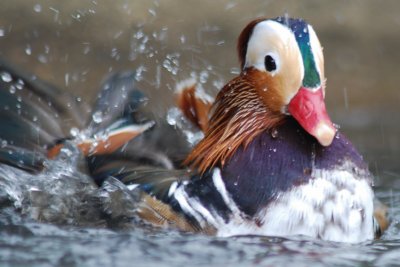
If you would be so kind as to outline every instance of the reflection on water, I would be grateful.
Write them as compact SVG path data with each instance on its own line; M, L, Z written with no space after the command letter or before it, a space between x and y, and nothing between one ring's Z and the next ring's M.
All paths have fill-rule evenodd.
M163 118L173 99L172 89L179 80L195 76L209 94L213 94L238 71L235 53L235 41L239 32L248 21L259 16L277 16L287 12L290 16L306 18L315 28L324 47L326 72L328 78L327 101L330 114L365 157L376 176L377 195L390 209L392 224L381 240L359 245L347 245L300 239L291 240L262 237L217 238L149 228L131 219L135 196L126 192L123 185L110 179L101 189L94 186L88 177L78 171L71 161L58 160L52 163L53 168L38 178L7 167L0 168L0 265L27 266L186 266L189 261L192 265L273 266L294 264L298 266L331 265L348 266L397 265L400 251L400 168L398 162L400 151L400 129L396 116L400 111L398 90L399 34L398 1L386 1L382 3L374 1L355 2L341 1L228 1L115 1L107 3L92 1L4 0L0 12L0 56L55 85L78 95L77 101L93 101L101 80L111 72L122 70L135 70L137 85L149 95L155 114ZM5 83L10 78L3 72L0 77ZM8 90L19 90L17 83ZM113 201L122 205L112 206ZM49 222L40 224L37 220Z

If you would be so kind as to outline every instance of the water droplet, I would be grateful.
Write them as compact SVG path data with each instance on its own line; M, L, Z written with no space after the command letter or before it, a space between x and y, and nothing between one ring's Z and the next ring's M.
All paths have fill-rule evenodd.
M139 39L141 39L144 35L143 31L141 30L137 31L134 35L134 38Z
M33 8L35 12L40 13L42 10L42 6L39 4L34 5L34 8Z
M102 122L103 118L102 119L103 115L101 111L96 111L92 116L93 121L98 124Z
M83 49L83 54L85 54L85 55L89 53L91 49L89 45L85 45Z
M275 138L273 139L277 138L279 133L277 129L275 127L273 130L272 128L271 134L272 138Z
M43 63L44 64L48 63L48 59L47 58L44 54L40 54L38 57L39 62Z
M168 111L167 115L167 119L166 117L168 124L169 124L173 126L177 124L178 117L182 115L181 114L177 108L172 108Z
M277 149L275 148L272 149L273 152L277 152Z
M149 9L148 11L152 16L156 16L156 11L153 9Z
M186 41L186 37L183 35L181 35L180 40L183 45Z
M30 45L28 43L25 49L25 53L28 55L31 55L32 53L32 49Z
M12 94L14 94L16 91L16 87L13 85L12 84L9 88L9 92Z
M138 82L139 81L143 79L143 72L147 71L146 67L145 67L142 65L140 66L136 69L135 78Z
M69 73L66 73L65 76L65 84L68 88L69 82Z
M180 55L177 53L173 53L175 54L168 54L163 62L163 66L166 70L174 75L175 75L178 73L179 67L179 59Z
M7 83L12 81L12 75L11 77L10 73L6 72L1 72L0 74L1 78L4 82L8 82Z
M3 148L7 146L8 142L6 140L2 140L1 143L1 148Z
M199 79L200 83L206 83L208 79L209 75L207 71L201 71L199 75Z
M18 79L16 85L15 83L15 87L19 90L22 90L24 86L24 81L22 79Z
M79 129L75 127L72 127L70 130L70 132L71 136L75 137L78 136L79 132Z
M115 48L115 47L111 49L111 57L117 60L121 59L120 58L120 55L117 48Z
M240 68L239 68L233 67L235 68L231 68L230 73L234 75L236 75L240 74L241 70L240 72Z
M37 116L33 116L32 121L35 122L38 120Z

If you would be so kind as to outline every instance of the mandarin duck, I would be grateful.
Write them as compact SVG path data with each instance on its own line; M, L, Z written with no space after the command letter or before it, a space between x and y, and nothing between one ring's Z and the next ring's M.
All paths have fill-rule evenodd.
M183 115L205 135L193 148L183 141L183 135L162 122L155 123L144 116L139 107L147 100L134 86L134 73L116 74L104 84L88 123L79 118L90 108L66 108L59 98L74 99L70 96L53 89L12 68L1 65L14 79L23 81L28 88L22 97L22 107L17 108L21 98L2 90L3 108L0 112L0 120L10 125L0 136L7 144L0 149L0 162L32 172L40 172L45 166L44 161L56 157L66 141L75 143L85 157L87 171L99 186L108 179L117 179L125 184L129 190L140 192L136 213L140 218L154 225L172 227L185 231L206 233L221 236L246 235L262 235L286 237L301 235L331 241L356 243L374 239L388 226L382 206L374 211L373 177L363 159L348 139L336 129L326 112L324 101L325 92L324 60L321 45L313 28L303 20L279 17L274 19L258 19L249 23L240 34L237 48L242 72L226 84L213 101L201 94L194 84L186 84L177 91L177 104ZM63 125L62 116L72 117L68 126ZM65 135L65 129L80 129L79 134L71 130L69 136ZM100 122L96 117L99 113L103 116Z

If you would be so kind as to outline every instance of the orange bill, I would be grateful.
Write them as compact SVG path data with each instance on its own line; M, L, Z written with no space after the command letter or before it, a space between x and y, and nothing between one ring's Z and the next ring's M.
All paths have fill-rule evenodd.
M293 98L290 102L288 108L289 112L309 134L315 137L321 145L325 146L329 146L332 142L336 132L336 129L327 114L322 89L312 90L308 88L301 87L297 94Z

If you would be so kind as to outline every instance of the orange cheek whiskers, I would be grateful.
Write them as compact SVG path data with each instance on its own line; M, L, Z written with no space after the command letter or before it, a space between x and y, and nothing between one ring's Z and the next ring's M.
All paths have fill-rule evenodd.
M248 77L239 76L222 89L218 95L215 103L213 107L213 113L209 123L209 127L205 133L205 137L192 151L186 159L184 164L196 169L201 173L219 164L223 166L227 160L234 154L239 147L243 145L245 147L249 143L261 132L277 125L283 118L281 114L267 109L258 92L250 82L246 78Z

